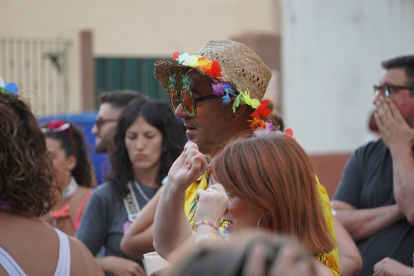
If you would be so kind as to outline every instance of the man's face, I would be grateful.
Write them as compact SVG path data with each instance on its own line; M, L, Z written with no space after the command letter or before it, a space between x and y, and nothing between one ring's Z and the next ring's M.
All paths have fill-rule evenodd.
M409 89L398 89L397 93L390 93L389 97L394 103L404 119L405 119L410 126L414 126L414 100L410 93ZM380 79L380 85L388 84L398 86L409 86L405 70L402 68L393 68L385 71L382 75ZM375 95L373 101L374 105L378 100L379 95Z
M221 97L200 102L197 103L197 111L195 117L189 117L184 110L182 104L179 105L175 112L176 116L183 119L184 125L187 129L186 133L188 140L197 144L201 153L211 154L212 148L220 143L227 142L227 135L232 123L230 116L231 106L223 106ZM191 88L196 98L209 95L213 95L212 82L210 78L201 74L194 70L189 73L191 85Z
M114 135L117 123L116 121L123 109L115 108L109 103L103 103L100 107L96 119L98 123L93 126L92 130L92 134L96 135L95 142L95 151L98 153L104 153L108 152L110 146L113 142Z

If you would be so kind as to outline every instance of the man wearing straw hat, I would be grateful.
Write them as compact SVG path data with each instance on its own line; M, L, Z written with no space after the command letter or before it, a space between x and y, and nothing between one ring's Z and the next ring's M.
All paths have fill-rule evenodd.
M270 111L267 107L270 101L261 101L266 91L271 75L270 70L254 52L242 43L226 40L210 41L199 51L198 55L190 55L186 52L173 54L173 61L156 61L154 74L169 95L171 105L175 112L176 116L182 118L187 131L187 137L190 142L186 147L192 147L204 154L213 155L234 137L253 128L255 135L270 132L274 129L269 121L263 121L270 115ZM174 187L168 183L164 187L158 207L154 223L154 245L157 251L164 257L181 245L191 234L191 230L195 223L194 218L197 205L196 194L199 189L205 190L209 185L208 174L206 173L186 189ZM339 266L337 248L319 259L327 265L335 275L339 275ZM332 216L327 195L318 189L322 208L334 237ZM181 211L184 204L185 213Z

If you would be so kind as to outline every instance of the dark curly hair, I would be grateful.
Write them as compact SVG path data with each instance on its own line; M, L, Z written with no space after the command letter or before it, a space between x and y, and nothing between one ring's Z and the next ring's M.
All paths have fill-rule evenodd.
M76 164L75 168L71 171L72 175L75 179L78 185L90 188L95 186L92 180L92 168L87 156L88 149L85 143L83 134L81 130L71 122L62 121L70 124L71 131L75 145L76 160ZM61 141L61 146L65 153L66 157L72 156L74 155L74 151L69 132L67 130L59 132L55 132L47 128L49 122L44 125L45 134L46 138L52 138Z
M115 146L110 158L112 170L106 179L111 183L117 194L123 198L128 194L127 182L134 179L133 168L125 144L125 135L126 131L137 118L141 116L151 125L155 127L162 133L163 139L161 160L161 164L157 179L160 184L163 178L167 175L169 170L173 163L179 156L182 152L185 138L185 134L183 130L179 125L173 112L169 105L161 101L146 99L137 99L130 104L122 113L119 117L114 137L114 142Z
M57 190L53 182L53 173L52 164L48 156L45 141L45 137L29 107L19 96L11 94L7 95L0 93L0 209L10 214L17 214L30 217L45 215L55 203Z

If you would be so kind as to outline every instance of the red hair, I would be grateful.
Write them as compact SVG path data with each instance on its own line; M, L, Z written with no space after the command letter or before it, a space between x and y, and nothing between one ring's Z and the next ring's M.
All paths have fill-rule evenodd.
M276 133L249 139L239 139L226 146L213 160L211 166L213 176L231 194L261 209L264 218L268 227L276 232L284 233L298 240L311 252L316 254L330 252L336 245L328 229L319 201L315 176L311 162L299 144L290 137Z

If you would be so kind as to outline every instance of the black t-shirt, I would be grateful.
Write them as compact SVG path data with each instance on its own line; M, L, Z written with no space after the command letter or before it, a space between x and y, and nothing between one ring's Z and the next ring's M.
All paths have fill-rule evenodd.
M341 182L333 198L333 199L345 202L358 209L373 208L395 204L393 189L393 179L392 160L391 153L381 139L380 141L370 143L358 149L348 162L343 174ZM408 266L413 267L414 237L414 227L405 219L395 223L364 240L359 241L357 244L363 259L363 267L357 275L373 275L373 266L379 261L386 257L392 258Z

